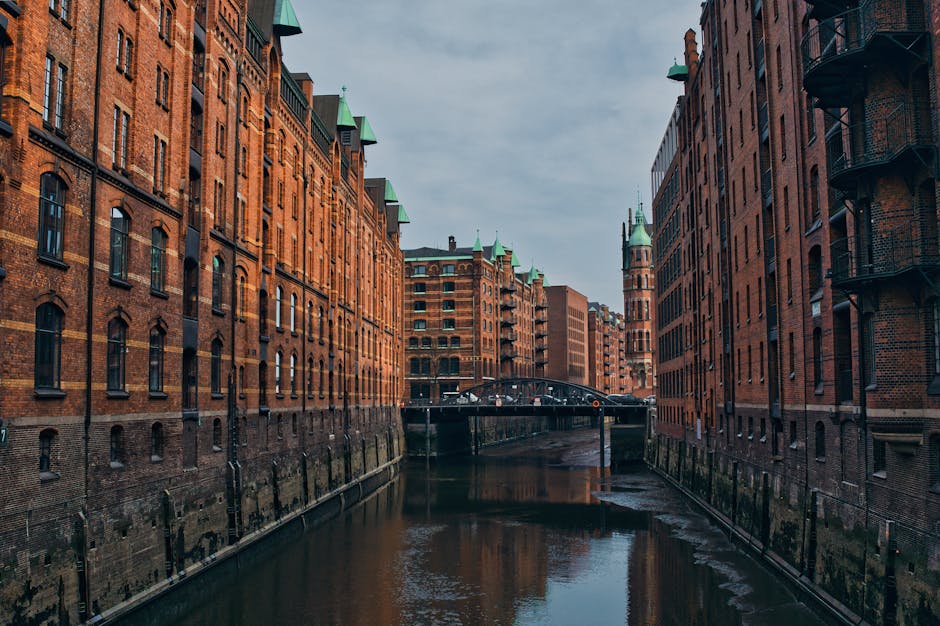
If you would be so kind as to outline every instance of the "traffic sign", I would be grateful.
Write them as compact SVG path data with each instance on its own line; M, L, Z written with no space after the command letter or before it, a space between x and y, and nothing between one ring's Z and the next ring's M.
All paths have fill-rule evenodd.
M596 399L592 401L592 406L593 408L597 408L600 407L600 402Z

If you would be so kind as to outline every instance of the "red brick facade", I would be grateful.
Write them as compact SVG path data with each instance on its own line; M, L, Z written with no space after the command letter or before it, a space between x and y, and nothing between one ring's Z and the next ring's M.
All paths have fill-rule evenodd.
M547 378L583 385L589 385L590 376L587 297L566 285L545 287L548 307L548 356Z
M544 376L547 356L546 301L543 289L544 275L533 267L521 273L517 271L516 254L496 241L493 246L482 246L478 239L473 247L457 247L456 239L451 237L448 249L421 248L404 251L406 268L404 281L405 375L404 402L440 401L443 393L462 391L487 381L503 378Z
M607 394L628 393L633 391L633 381L629 373L626 356L624 316L615 312L611 312L607 305L591 302L588 306L588 356L589 370L588 385Z
M399 210L383 179L365 179L363 146L373 142L361 117L356 126L344 121L345 99L336 95L315 96L309 76L289 73L281 58L280 37L297 31L273 16L273 3L218 0L175 4L169 0L101 3L23 0L0 3L6 33L0 135L0 324L7 349L0 363L0 418L8 438L0 448L0 471L8 488L0 509L0 623L40 616L74 622L96 615L181 573L252 532L260 532L342 485L397 457L399 425L395 408L402 393L402 257L399 247Z
M923 623L940 615L936 545L940 508L940 347L936 168L938 81L936 59L940 15L936 3L887 0L839 3L826 1L713 0L703 3L701 56L692 30L685 35L685 65L669 72L686 83L653 169L658 383L657 463L685 480L708 476L708 498L769 548L854 613L872 622ZM769 503L763 514L739 503L750 494ZM798 536L805 519L812 529L812 540Z

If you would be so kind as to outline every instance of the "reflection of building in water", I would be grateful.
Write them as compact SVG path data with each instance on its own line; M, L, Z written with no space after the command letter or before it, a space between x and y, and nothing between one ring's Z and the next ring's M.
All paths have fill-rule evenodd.
M672 536L670 526L654 518L648 531L636 533L629 559L628 578L628 626L662 626L713 625L732 626L741 623L739 613L728 604L729 593L719 587L727 582L710 566L698 564L693 545Z
M588 504L595 501L591 494L592 480L598 473L597 468L587 468L577 471L568 471L548 472L542 467L523 465L482 464L475 469L479 477L471 487L473 499L487 501L544 502Z

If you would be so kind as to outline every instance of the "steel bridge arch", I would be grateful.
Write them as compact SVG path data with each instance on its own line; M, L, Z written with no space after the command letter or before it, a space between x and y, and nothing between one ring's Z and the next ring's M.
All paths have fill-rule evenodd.
M607 398L607 394L591 387L566 381L544 378L505 378L487 382L462 390L457 397L466 397L471 393L480 398L480 404L486 404L485 399L491 396L500 395L512 397L515 405L524 405L531 404L533 396L550 396L566 404L584 405L591 404L596 400L602 406L617 406L617 403Z

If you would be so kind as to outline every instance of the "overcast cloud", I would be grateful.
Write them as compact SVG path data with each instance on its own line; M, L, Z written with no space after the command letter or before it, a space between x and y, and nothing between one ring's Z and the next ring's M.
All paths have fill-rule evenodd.
M649 216L650 166L681 87L664 77L675 56L681 55L684 30L698 27L699 1L582 0L578 2L545 0L293 0L305 33L285 40L285 62L291 71L310 73L316 94L338 93L342 84L348 87L347 98L354 115L367 115L380 143L366 148L367 176L390 178L413 223L404 227L402 247L446 246L448 234L456 235L459 245L471 245L478 228L484 244L491 244L498 229L501 242L513 245L526 270L533 260L551 285L567 284L621 312L620 226L640 189Z

